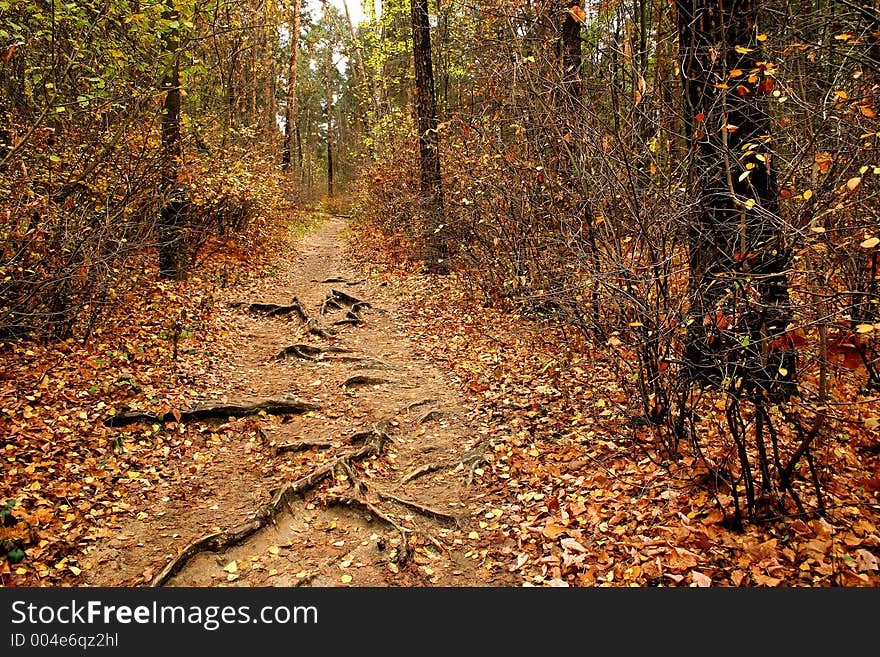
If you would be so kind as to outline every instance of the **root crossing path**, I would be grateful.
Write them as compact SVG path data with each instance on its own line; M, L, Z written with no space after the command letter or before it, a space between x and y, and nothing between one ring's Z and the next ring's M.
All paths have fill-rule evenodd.
M216 586L460 586L515 585L520 581L504 569L487 568L486 553L475 542L480 523L491 513L473 479L486 448L480 441L457 379L447 368L426 358L401 320L402 306L388 287L369 276L347 257L341 236L345 221L327 216L320 230L293 244L277 262L272 274L231 292L219 310L237 348L214 369L220 374L201 391L207 400L189 412L162 415L128 412L115 420L120 425L138 422L171 422L181 432L187 424L200 423L202 440L191 462L181 463L175 476L163 478L143 491L151 514L126 522L111 539L91 549L90 557L100 566L90 570L89 585ZM236 429L237 442L221 438L217 426Z

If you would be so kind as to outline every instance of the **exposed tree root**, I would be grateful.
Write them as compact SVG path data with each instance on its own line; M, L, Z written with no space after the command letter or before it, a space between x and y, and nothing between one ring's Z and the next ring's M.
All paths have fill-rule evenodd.
M376 432L385 435L385 440L391 440L387 433L390 424L388 420L381 420L368 430L358 431L348 438L348 442L352 444L356 444L372 438Z
M346 279L338 277L333 277L329 278L326 278L322 280L312 279L311 282L316 282L325 284L332 283L342 283L349 286L353 286L361 284L364 282L364 279L353 281L349 281Z
M329 339L333 337L335 333L332 329L322 329L313 318L309 318L306 324L308 333L324 339Z
M182 422L210 419L226 420L230 417L242 417L264 413L271 415L287 415L300 414L313 410L318 410L320 406L290 397L279 397L252 403L236 403L228 404L206 403L184 411L171 411L164 413L156 413L136 410L121 412L104 420L105 427L119 427L141 422L157 423Z
M339 304L351 307L358 306L365 308L371 307L370 304L336 289L332 289L330 295L331 299Z
M364 375L355 375L350 377L340 385L344 388L349 388L367 385L376 385L390 383L390 381L386 379Z
M335 447L334 443L321 441L304 440L291 443L280 444L275 446L274 451L276 456L287 453L292 453L317 448L321 449Z
M273 303L268 303L256 302L252 303L242 302L232 303L231 307L245 307L248 311L265 313L269 316L281 316L293 313L297 315L302 322L308 322L309 318L302 306L297 297L294 297L290 305L281 305Z
M395 369L394 366L382 361L372 358L361 358L353 368L354 369L371 369L386 370Z
M355 493L350 495L329 497L325 500L327 504L338 504L351 507L357 507L366 512L375 516L395 529L401 535L401 547L395 561L402 564L410 558L411 552L409 545L409 535L413 533L417 533L417 530L406 527L398 523L373 504L358 494Z
M382 499L389 500L418 512L424 515L432 517L439 520L445 520L454 522L457 526L460 522L460 517L455 515L426 506L413 501L400 498L390 493L376 489L376 495Z
M237 544L271 522L285 508L289 506L294 498L310 490L333 473L338 466L367 458L381 453L388 436L379 428L382 424L376 424L371 431L372 437L359 448L339 456L316 468L307 475L274 491L270 501L261 507L247 520L231 528L205 536L190 543L155 576L151 582L151 587L160 587L176 574L197 554L208 551L219 552Z
M352 311L348 311L343 319L337 321L333 323L334 326L349 325L360 325L364 323L364 320L358 315Z
M424 412L416 418L414 422L417 424L424 424L428 422L448 417L454 413L441 409L434 408Z
M284 348L274 357L278 360L291 356L305 360L315 361L322 360L327 360L326 354L338 354L351 353L351 350L340 347L330 346L317 347L312 345L304 344L295 344ZM344 357L339 360L363 360L359 357Z
M431 398L412 402L406 406L406 412L409 413L415 408L426 405L435 403L438 400Z
M337 302L331 297L329 297L320 305L320 314L325 315L328 310L342 310L344 307Z
M416 479L428 474L441 470L444 466L438 463L428 464L412 471L403 477L400 483L403 484L408 483Z

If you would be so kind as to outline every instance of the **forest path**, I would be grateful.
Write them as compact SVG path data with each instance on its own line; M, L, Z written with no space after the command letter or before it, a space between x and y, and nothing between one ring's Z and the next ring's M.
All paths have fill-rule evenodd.
M215 364L220 374L203 396L224 401L291 396L319 407L299 415L229 419L240 439L236 444L207 429L194 463L145 492L147 507L157 511L145 519L128 521L112 541L91 549L91 559L110 566L91 570L88 585L114 586L148 583L187 586L475 586L519 584L519 577L481 567L485 554L471 545L480 521L488 512L481 491L472 482L483 449L455 375L418 351L417 338L406 333L402 302L385 284L368 276L347 256L342 234L347 226L342 219L326 216L319 230L290 245L271 275L232 289L233 297L219 301L226 325L238 347L229 361ZM259 530L247 529L247 536L215 550L193 547L198 538L235 527L255 517L280 489L312 475L323 477L302 487L301 494L285 496ZM249 306L253 302L289 305L295 297L309 321L295 313L272 315ZM303 345L284 358L276 355L290 345ZM337 304L325 303L336 294Z

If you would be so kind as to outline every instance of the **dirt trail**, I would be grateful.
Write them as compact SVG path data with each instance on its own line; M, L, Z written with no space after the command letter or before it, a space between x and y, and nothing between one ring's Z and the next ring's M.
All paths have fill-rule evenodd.
M217 382L201 391L206 398L232 401L292 396L320 407L303 415L231 419L241 440L235 444L207 430L192 463L182 463L176 475L144 488L147 507L156 510L145 519L129 521L110 542L94 547L88 556L103 567L91 569L87 585L131 585L148 583L186 546L202 536L238 525L252 516L280 488L317 472L328 472L325 478L285 502L267 525L226 549L196 551L164 584L190 586L476 586L518 584L518 578L481 567L485 554L473 540L480 521L492 516L472 478L485 448L455 376L425 357L403 327L402 310L392 292L347 260L341 235L345 222L329 216L318 232L308 235L280 260L274 274L233 290L235 296L220 302L229 331L240 346L231 362L218 363ZM289 305L295 297L311 322L293 313L275 315L248 307L253 302ZM282 357L276 356L291 345L305 345Z

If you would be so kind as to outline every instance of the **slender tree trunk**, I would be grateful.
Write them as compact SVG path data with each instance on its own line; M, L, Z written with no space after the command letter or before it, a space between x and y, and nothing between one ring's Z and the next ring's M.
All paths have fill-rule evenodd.
M180 125L181 97L180 93L179 28L170 28L163 38L163 53L168 57L168 69L162 81L162 89L165 94L161 122L161 142L162 156L161 189L164 199L158 223L159 247L159 273L164 278L180 278L183 274L183 244L181 230L185 214L186 202L177 186L180 169L182 153ZM166 9L163 15L168 22L179 21L179 13L174 6L173 0L166 0Z
M332 84L333 78L333 51L332 44L328 41L325 67L326 71L326 117L327 133L326 137L327 159L327 193L328 197L333 197L334 191L333 142L334 144L333 127L333 88ZM325 0L324 5L324 9L325 19L327 16L327 5Z
M699 213L689 228L691 320L685 356L697 378L713 381L725 363L736 362L758 389L785 396L795 375L794 353L782 340L790 315L787 275L789 252L780 229L777 182L772 165L771 121L762 100L773 88L773 78L764 75L755 37L759 0L676 0L682 77L685 95L685 122L691 160L690 185L699 201Z
M298 47L301 21L301 0L294 0L291 9L290 32L289 38L290 42L290 53L287 86L287 97L285 117L285 134L282 157L282 166L286 171L293 164L296 170L302 169L301 146L297 137L298 106L297 89ZM296 153L296 162L292 163L292 153Z
M430 37L430 26L427 0L410 0L415 78L415 104L419 144L420 184L422 211L424 222L423 228L426 245L424 257L427 270L436 273L448 272L447 254L448 250L444 222L444 209L439 152L439 139Z

